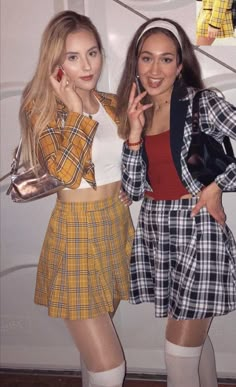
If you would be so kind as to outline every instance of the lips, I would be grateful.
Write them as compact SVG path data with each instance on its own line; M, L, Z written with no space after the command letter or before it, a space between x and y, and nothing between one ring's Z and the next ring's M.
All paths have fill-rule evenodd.
M91 81L93 79L93 75L88 75L90 76L79 77L84 81Z
M162 85L163 80L161 79L148 78L148 83L149 87L155 88L160 87L161 83Z

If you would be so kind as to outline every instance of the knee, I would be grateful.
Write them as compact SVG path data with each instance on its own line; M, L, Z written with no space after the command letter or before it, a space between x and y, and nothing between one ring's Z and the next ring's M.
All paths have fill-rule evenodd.
M108 370L100 372L96 372L88 371L89 379L89 387L122 387L125 375L125 362L122 362L120 365L115 368Z

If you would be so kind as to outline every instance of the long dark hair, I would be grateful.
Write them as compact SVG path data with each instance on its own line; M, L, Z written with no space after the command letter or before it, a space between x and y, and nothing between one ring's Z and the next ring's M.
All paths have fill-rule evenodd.
M176 48L178 65L182 64L181 77L180 83L190 87L199 88L203 88L204 86L201 76L201 72L200 65L197 59L192 45L187 35L181 26L176 22L167 18L153 18L142 24L136 32L129 46L123 71L117 91L118 100L117 109L117 114L119 118L119 133L123 138L127 138L130 130L127 118L127 109L129 96L132 85L135 79L137 62L139 54L145 40L151 35L155 33L162 33L168 36L173 42ZM145 28L151 23L160 20L167 21L175 26L181 40L181 47L175 35L165 28L155 27L145 32L140 39L140 36ZM145 128L150 124L152 117L152 109L148 109L145 113ZM152 102L151 101L148 95L142 100L144 104Z

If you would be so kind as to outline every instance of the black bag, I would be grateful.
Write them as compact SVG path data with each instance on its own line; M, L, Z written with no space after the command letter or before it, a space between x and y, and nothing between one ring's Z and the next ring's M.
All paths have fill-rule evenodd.
M199 100L202 90L199 90L195 95L193 99L192 114L192 139L187 158L187 165L192 177L196 179L206 186L213 182L217 176L224 172L229 164L236 163L236 159L234 156L234 152L229 137L225 136L222 144L221 144L209 135L201 131L199 127Z

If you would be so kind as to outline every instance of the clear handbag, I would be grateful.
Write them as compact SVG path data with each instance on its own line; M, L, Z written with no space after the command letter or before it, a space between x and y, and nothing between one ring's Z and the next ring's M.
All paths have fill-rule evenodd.
M64 183L55 177L51 175L46 171L39 165L28 169L23 169L22 171L18 171L23 167L20 164L20 159L22 144L22 139L21 139L14 158L13 159L10 173L4 177L11 175L11 182L6 194L11 196L12 201L18 203L25 203L40 199L48 196L55 193L64 187Z

